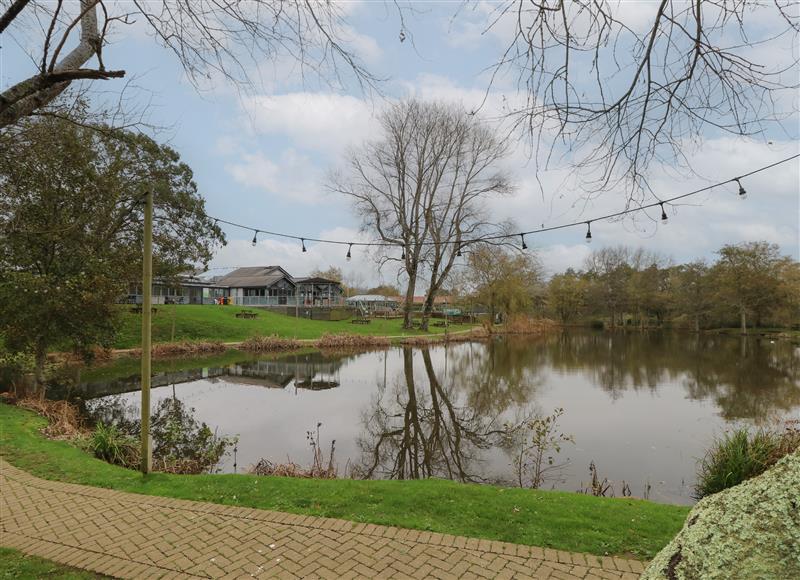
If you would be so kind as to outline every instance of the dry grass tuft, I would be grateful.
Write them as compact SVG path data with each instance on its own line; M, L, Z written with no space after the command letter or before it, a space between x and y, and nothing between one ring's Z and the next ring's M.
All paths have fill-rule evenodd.
M335 468L329 469L326 467L322 469L307 469L298 464L291 461L284 463L273 463L266 459L262 459L248 470L250 474L262 476L272 476L306 478L327 479L336 479L338 475Z
M185 356L209 354L224 352L227 348L221 341L184 341L183 342L163 343L153 344L151 351L151 355L155 358L179 356ZM131 356L136 356L141 357L142 353L141 349L131 349L128 354Z
M312 464L310 468L306 469L287 458L287 463L273 463L263 458L257 463L249 468L248 472L255 475L326 479L338 479L338 469L335 464L335 440L331 441L327 459L321 447L320 436L320 429L322 423L318 422L315 430L306 431L306 437L312 452Z
M279 336L253 336L244 341L239 347L242 350L257 352L277 352L294 350L303 348L304 344L300 341L293 339L278 337Z
M345 333L339 334L325 334L313 344L317 347L323 349L376 348L384 348L391 345L391 340L385 337L377 336L360 335Z
M34 397L28 397L17 401L17 406L30 410L47 419L49 424L42 431L45 436L51 439L71 439L85 433L87 429L82 416L77 406L67 401L56 401Z
M468 332L462 332L450 334L441 334L425 336L413 336L402 339L399 343L405 346L424 346L442 343L448 343L469 342L488 338L490 334L485 328L476 328Z
M196 342L184 341L185 342L157 344L152 347L152 356L157 357L181 356L201 354L209 354L223 352L227 349L222 342L216 341L200 341Z

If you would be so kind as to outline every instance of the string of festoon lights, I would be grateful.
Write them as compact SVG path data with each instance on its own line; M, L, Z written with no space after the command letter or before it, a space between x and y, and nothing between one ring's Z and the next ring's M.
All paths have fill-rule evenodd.
M418 245L447 244L458 245L457 255L461 255L461 249L469 245L477 243L519 238L522 251L528 248L525 237L532 235L579 226L586 226L585 240L590 243L592 239L591 224L658 207L661 211L661 222L665 225L668 221L665 205L729 184L735 184L738 188L738 198L747 199L747 192L742 183L743 179L786 163L800 157L800 153L791 156L723 181L718 182L683 194L661 198L656 196L657 201L629 208L612 213L587 219L524 231L489 235L475 238L437 242L428 240L418 241ZM207 215L216 225L223 224L253 232L252 246L257 245L259 234L275 237L300 241L302 252L307 252L306 242L347 246L346 260L351 260L353 247L397 247L401 252L401 260L405 259L406 247L402 242L384 241L372 241L364 242L319 238L282 233L263 228L237 223L218 217Z

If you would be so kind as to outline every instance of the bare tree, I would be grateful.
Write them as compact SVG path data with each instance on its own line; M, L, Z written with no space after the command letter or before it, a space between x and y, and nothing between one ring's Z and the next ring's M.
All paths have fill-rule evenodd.
M436 373L429 348L424 348L420 351L428 384L418 381L415 373L413 349L405 348L403 352L403 373L373 404L364 415L364 432L358 440L364 456L358 470L364 478L372 478L378 475L395 479L417 479L433 477L443 477L464 482L481 481L480 465L482 453L490 448L503 446L517 426L504 424L499 412L482 412L462 401L455 384L442 384Z
M793 0L754 1L750 0L664 0L636 5L608 0L504 0L493 5L487 27L502 35L511 29L504 52L492 68L494 84L497 79L515 78L523 95L519 103L507 102L507 113L517 126L530 133L536 157L549 163L560 151L571 154L574 168L583 170L584 183L593 191L626 183L631 201L643 198L647 185L646 173L652 161L690 165L690 148L706 130L739 135L756 135L772 124L797 114L791 103L798 87L796 42L800 24L800 10ZM464 5L482 6L470 1Z
M458 106L408 100L395 105L379 116L384 135L350 152L345 172L333 175L331 189L351 198L366 230L391 247L380 255L381 265L400 262L401 270L407 277L404 323L405 328L411 327L411 310L417 282L425 275L429 282L423 310L422 327L426 329L435 298L451 271L456 260L474 239L500 231L499 227L487 221L484 203L490 196L506 194L512 190L510 178L497 166L507 152L507 145L476 118Z
M40 47L30 58L37 68L30 77L19 81L0 94L0 127L9 125L51 103L75 81L112 79L125 76L127 71L106 69L105 52L111 41L111 33L116 27L133 25L140 19L159 43L174 53L192 82L197 84L215 75L241 86L248 84L254 71L262 61L286 58L298 65L303 76L307 70L335 81L341 81L345 73L354 76L358 84L372 86L377 79L364 68L356 54L345 46L346 28L339 8L333 1L313 2L309 0L252 0L248 2L232 2L228 0L81 0L77 3L63 0L12 0L0 8L0 34L11 26L18 35L36 35L26 40ZM74 45L65 55L65 46Z

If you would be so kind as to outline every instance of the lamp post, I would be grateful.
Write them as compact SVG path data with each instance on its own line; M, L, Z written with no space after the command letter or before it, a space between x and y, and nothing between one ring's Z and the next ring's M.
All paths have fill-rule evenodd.
M152 233L153 211L153 191L148 191L145 196L143 250L143 284L142 329L141 390L141 461L140 468L143 474L150 473L152 466L152 453L150 435L150 397L151 375L151 323L152 301Z

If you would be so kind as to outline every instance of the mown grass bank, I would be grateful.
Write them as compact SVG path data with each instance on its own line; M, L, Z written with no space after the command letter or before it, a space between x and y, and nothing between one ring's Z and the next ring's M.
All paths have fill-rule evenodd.
M231 306L193 305L166 305L157 307L157 314L152 317L152 336L154 343L186 341L206 341L239 342L254 336L274 336L307 340L320 338L324 335L344 333L375 336L414 336L445 333L443 327L431 326L430 332L402 329L402 319L374 319L368 324L352 324L349 320L339 321L323 321L292 317L262 309ZM120 349L134 348L140 345L141 315L131 313L129 307L120 307L120 323L114 347ZM256 318L252 319L237 318L236 314L244 310L255 312ZM450 331L469 329L468 325L450 326Z
M35 579L82 580L95 580L109 577L99 575L86 571L61 565L54 562L33 556L29 556L19 551L0 547L0 579Z
M47 440L38 432L46 424L43 419L26 410L0 403L0 453L11 463L39 477L138 493L313 515L483 538L597 554L625 554L641 558L650 558L669 542L682 525L688 511L687 507L658 504L640 500L598 498L565 492L523 490L485 485L462 484L439 480L402 481L321 480L241 475L210 475L186 476L157 473L147 476L97 460L69 442Z

